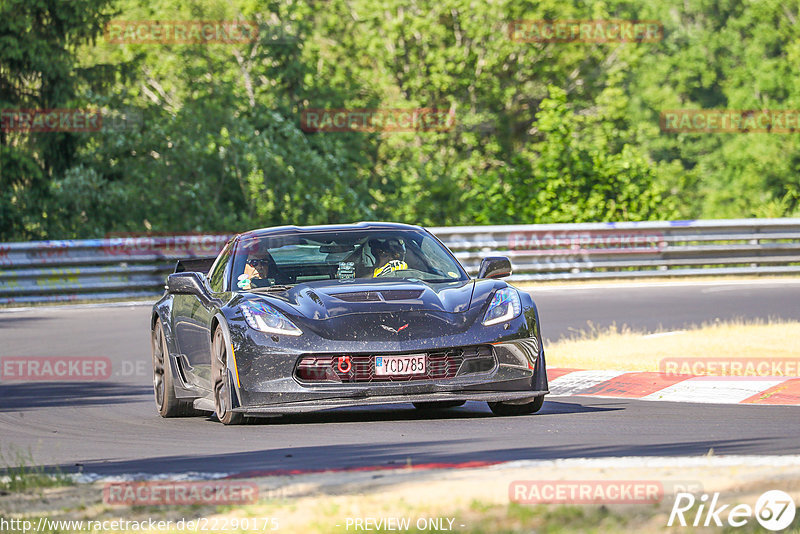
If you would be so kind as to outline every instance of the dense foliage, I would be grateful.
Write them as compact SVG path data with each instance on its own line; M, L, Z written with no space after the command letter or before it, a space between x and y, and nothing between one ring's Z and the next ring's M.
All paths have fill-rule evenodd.
M800 145L795 134L743 133L663 133L658 118L664 109L800 109L798 1L694 0L649 3L477 0L0 0L0 109L91 108L125 115L124 127L85 132L0 132L0 241L101 236L108 232L236 231L260 226L384 219L433 225L526 223L785 216L800 213ZM114 44L103 33L109 20L248 20L267 28L255 42L228 44ZM456 119L452 130L417 132L308 132L301 130L300 113L307 108L420 108L448 109ZM524 19L653 19L663 23L663 40L645 43L524 42L509 38L509 22Z

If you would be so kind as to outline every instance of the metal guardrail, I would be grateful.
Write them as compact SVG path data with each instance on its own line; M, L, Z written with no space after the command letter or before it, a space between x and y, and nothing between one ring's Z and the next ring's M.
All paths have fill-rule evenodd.
M510 281L516 281L756 274L800 273L800 219L743 219L739 220L718 220L451 227L430 228L455 254L471 274L476 274L481 259L488 255L507 255L511 260L515 272ZM85 300L158 296L162 291L165 278L179 258L214 256L230 235L146 236L122 235L102 239L13 243L0 243L0 303Z
M166 275L174 270L176 261L183 258L216 256L231 235L137 235L129 234L101 239L7 243L0 244L0 304L19 303L156 297L163 292Z

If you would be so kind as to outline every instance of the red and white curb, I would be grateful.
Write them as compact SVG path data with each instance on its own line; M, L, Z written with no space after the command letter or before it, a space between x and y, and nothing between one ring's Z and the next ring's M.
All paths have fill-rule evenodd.
M800 405L800 377L714 376L681 375L650 372L600 371L557 368L549 368L548 373L550 396L584 396L618 398L630 398L661 401L705 403L739 404Z

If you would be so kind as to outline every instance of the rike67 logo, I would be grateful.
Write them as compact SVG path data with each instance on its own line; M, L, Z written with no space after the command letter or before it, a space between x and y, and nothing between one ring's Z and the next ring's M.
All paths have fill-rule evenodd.
M770 490L761 495L756 502L755 507L745 504L732 505L720 503L720 496L718 492L710 496L704 493L698 497L690 493L677 493L668 521L666 526L721 527L727 525L731 527L740 527L746 525L754 517L763 528L772 531L778 531L783 530L790 526L795 518L796 510L793 498L785 492L778 490Z

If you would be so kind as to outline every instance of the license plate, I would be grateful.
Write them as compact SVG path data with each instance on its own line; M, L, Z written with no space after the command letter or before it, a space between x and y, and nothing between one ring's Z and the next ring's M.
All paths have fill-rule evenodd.
M375 356L375 376L410 376L424 374L426 373L426 361L425 354L410 354L412 355L390 356Z

